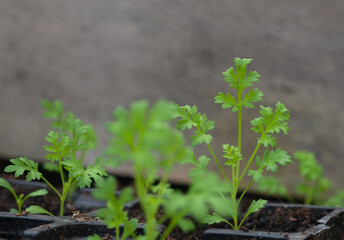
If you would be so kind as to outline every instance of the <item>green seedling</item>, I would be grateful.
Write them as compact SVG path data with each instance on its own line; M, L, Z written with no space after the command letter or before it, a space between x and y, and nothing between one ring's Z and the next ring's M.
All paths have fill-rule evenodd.
M74 119L74 113L70 112L65 112L64 107L61 101L58 100L52 101L47 100L42 98L41 103L42 108L45 110L43 114L45 118L51 120L51 127L56 130L66 134L69 132L74 133L70 130L70 126L69 122ZM86 156L87 152L96 148L97 144L97 139L96 134L91 124L83 124L84 132L78 136L79 142L83 145L83 149L80 149L79 159L82 163ZM57 162L43 162L43 168L49 171L60 172ZM69 194L67 198L68 202L70 202L73 194L76 190L71 189Z
M61 179L62 187L62 192L59 192L43 175L38 169L38 163L25 157L16 158L9 161L13 164L5 167L5 172L14 172L16 178L26 173L26 181L37 180L41 179L49 185L58 196L60 200L60 215L64 215L64 206L67 196L77 188L90 187L93 181L98 181L101 177L107 175L105 169L100 164L88 165L85 169L80 158L81 152L88 148L88 143L83 136L90 129L80 119L76 119L73 117L66 118L66 131L60 132L50 131L45 140L49 143L44 149L49 153L44 157L53 163L57 163ZM64 174L66 170L68 174Z
M296 187L296 193L304 197L305 201L303 202L306 204L319 204L322 198L323 194L326 190L330 189L332 183L328 179L323 176L323 169L321 165L316 161L314 154L309 152L303 151L299 151L294 154L295 159L298 163L299 167L299 173L303 178L303 182L299 183Z
M70 131L70 119L74 119L74 113L70 112L65 112L64 107L61 101L58 100L52 101L47 100L42 98L41 103L42 108L45 110L43 114L46 119L52 120L51 127L56 130L66 134ZM79 158L82 162L84 160L86 155L88 151L95 149L97 146L97 139L96 134L91 124L83 124L84 132L78 136L79 140L78 141L83 144L83 149L79 151L81 152ZM47 163L43 166L48 170L59 170L56 164Z
M269 196L272 196L277 198L278 199L286 199L289 203L294 203L295 201L292 196L289 195L288 190L281 182L277 177L271 176L263 176L265 177L261 178L257 184L257 191L258 191Z
M114 193L117 188L117 183L114 177L111 176L106 179L99 181L96 185L96 190L92 193L95 198L101 200L106 201L108 207L98 210L97 215L98 217L102 218L109 229L115 228L115 239L117 240L121 239L124 240L131 236L131 237L136 238L135 230L137 229L138 223L138 219L129 219L127 213L124 208L124 204L134 199L133 193L131 188L126 188L122 190L118 196ZM120 237L120 227L123 226L123 232ZM87 239L92 239L91 237Z
M213 176L194 182L186 194L177 191L173 191L167 181L176 164L191 161L192 157L192 149L186 146L183 134L178 130L171 126L173 118L171 114L175 108L175 104L164 100L160 100L150 108L147 101L137 101L132 103L129 110L119 107L114 111L115 121L108 123L107 128L109 132L112 136L109 147L105 151L106 158L103 159L107 165L112 167L116 167L125 162L131 162L133 168L136 193L138 199L145 218L144 236L138 236L137 239L153 240L157 238L165 240L175 226L179 226L184 231L189 231L196 226L189 220L187 216L191 216L197 220L205 217L208 212L209 207L216 205L215 203L225 203L221 206L228 206L228 202L218 193L230 187L220 183L218 178ZM161 223L167 224L167 228L160 237L158 229ZM211 188L207 183L212 183ZM161 218L157 219L158 214Z
M0 177L0 186L5 188L10 191L14 198L15 198L17 205L17 209L11 209L10 211L15 213L19 213L22 212L22 207L24 203L28 198L32 197L36 197L45 195L49 192L45 189L41 189L34 191L30 193L25 196L24 194L19 194L19 197L9 182L4 179Z
M207 116L198 112L197 106L179 106L176 115L178 118L177 128L182 130L189 129L194 129L194 133L191 137L193 147L201 144L205 144L209 150L212 157L216 163L224 179L231 183L232 187L230 197L233 203L233 209L230 215L225 216L222 212L216 212L207 218L208 223L219 222L227 222L234 229L239 229L242 224L248 215L257 211L265 205L268 201L261 199L252 202L246 213L239 223L239 204L252 183L260 180L263 176L263 170L269 170L275 172L277 169L277 163L283 166L291 161L287 153L277 146L276 138L272 134L282 132L287 135L289 129L288 125L289 117L289 111L282 103L277 102L275 108L260 106L260 116L251 121L253 131L259 134L256 146L246 162L242 153L242 113L244 108L254 108L254 103L262 99L263 93L256 88L252 88L253 84L259 80L260 75L255 71L246 72L246 67L253 60L236 58L234 59L236 70L232 67L223 73L224 79L233 90L237 91L235 95L220 92L215 98L215 103L221 104L223 109L230 109L234 112L238 112L238 139L236 145L224 144L223 151L224 165L230 168L230 172L226 172L222 163L213 150L210 144L213 138L208 132L214 128L214 122L208 120ZM207 156L201 156L198 161L194 158L190 163L194 165L195 169L191 170L190 175L196 175L206 173L206 167L210 160ZM243 193L238 197L238 191L241 185L243 178L248 176L252 178L248 184L249 185L243 186ZM266 150L262 156L257 156L259 149L263 146ZM233 223L229 222L222 217L233 218ZM254 170L252 166L254 162L256 166Z
M333 184L330 180L323 175L323 168L317 161L314 154L310 152L304 151L299 151L294 154L294 158L295 158L298 164L298 168L300 176L302 177L302 181L296 186L294 195L298 195L304 199L304 204L318 205L337 206L344 206L344 191L338 191L334 196L327 199L324 196L326 192L330 190ZM257 190L266 193L270 195L279 196L286 199L290 202L295 202L291 195L287 193L287 189L276 177L270 176L272 177L265 177L259 181Z

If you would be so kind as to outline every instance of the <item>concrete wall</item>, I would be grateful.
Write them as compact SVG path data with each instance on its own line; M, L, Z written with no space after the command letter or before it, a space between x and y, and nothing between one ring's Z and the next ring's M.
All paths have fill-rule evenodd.
M291 110L290 135L279 138L279 144L291 154L300 149L314 151L325 168L325 174L342 188L344 163L344 114L343 110L344 92L344 18L342 12L344 5L342 0L323 1L315 0L298 1L254 0L211 1L205 0L181 1L136 0L128 1L104 0L1 0L0 7L0 155L7 157L24 155L36 159L43 159L44 138L49 129L49 123L43 117L39 102L42 98L62 100L66 107L86 122L94 125L100 140L100 147L88 157L90 162L101 153L108 140L103 122L111 120L113 109L119 105L128 106L130 101L140 99L156 100L162 97L173 100L180 104L195 104L215 122L216 128L213 132L215 149L220 154L222 143L236 143L236 115L222 109L213 103L213 97L220 91L228 91L221 73L233 65L234 57L254 58L249 70L257 70L262 76L257 86L265 93L262 105L274 105L279 99ZM295 183L296 166L291 166L280 171L279 175L291 186ZM244 153L249 154L254 146L256 135L246 129ZM258 115L255 111L249 111L245 116L244 127L249 128L249 121ZM187 170L179 168L175 178L184 182ZM121 173L126 172L128 168L121 168Z

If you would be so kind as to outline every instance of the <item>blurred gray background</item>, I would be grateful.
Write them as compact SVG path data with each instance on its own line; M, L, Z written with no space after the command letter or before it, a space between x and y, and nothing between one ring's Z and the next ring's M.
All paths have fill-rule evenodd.
M50 128L49 121L43 118L39 99L61 100L66 108L87 123L93 124L99 137L99 148L89 155L88 162L92 162L103 150L109 140L103 123L112 120L112 112L117 105L127 106L132 100L145 99L153 101L163 97L181 104L197 105L215 124L213 146L220 155L223 143L236 143L237 116L212 101L219 91L226 92L228 88L221 74L233 64L234 57L253 58L248 70L255 70L262 76L257 86L264 94L263 106L272 105L281 100L290 110L291 115L289 135L278 138L279 145L291 155L298 150L313 151L324 168L325 175L337 184L336 188L343 188L344 152L344 78L344 0L325 1L313 0L298 1L294 0L285 1L267 0L258 1L228 0L209 1L205 0L182 1L152 0L1 0L0 8L0 154L3 158L26 156L43 161L45 137ZM251 133L249 121L258 115L256 110L248 110L244 115L244 155L250 154L255 145L257 134ZM280 168L278 174L286 184L293 186L297 178L297 165ZM187 181L187 166L178 168L172 180L180 182ZM124 166L117 170L120 174L130 174L130 168ZM215 164L211 167L216 170Z

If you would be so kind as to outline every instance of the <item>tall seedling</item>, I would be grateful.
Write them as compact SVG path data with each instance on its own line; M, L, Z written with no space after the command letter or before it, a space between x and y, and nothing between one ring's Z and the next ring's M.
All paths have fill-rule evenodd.
M260 75L255 71L247 72L246 67L253 60L245 59L235 58L235 69L232 67L223 73L224 79L237 94L225 93L219 92L215 99L215 103L221 104L223 109L230 109L234 112L237 112L238 125L237 145L223 144L223 157L225 160L224 165L230 168L230 171L225 171L224 166L213 150L210 144L213 138L208 132L214 128L214 122L208 120L206 115L199 113L196 106L180 106L176 114L178 118L177 128L182 130L189 129L195 129L194 133L191 137L193 146L201 144L205 144L209 150L223 177L231 183L232 187L230 197L233 203L231 214L226 216L220 212L215 212L204 220L208 223L223 222L227 223L234 229L239 229L246 218L250 214L257 211L265 205L267 201L262 199L254 200L244 215L239 223L239 204L247 191L254 181L256 182L262 178L264 169L272 171L277 171L277 163L284 165L291 162L287 152L277 147L276 139L272 134L282 132L287 135L289 129L288 125L289 115L288 109L280 102L276 103L275 108L260 106L260 114L261 116L251 121L252 126L251 130L259 134L257 141L256 146L247 160L245 160L242 151L243 146L242 141L242 113L245 108L254 108L254 103L262 100L263 93L256 88L252 88L253 84L259 80ZM206 167L210 159L205 156L201 156L198 161L194 157L194 161L189 161L197 168L190 170L190 175L200 174L206 172ZM242 181L245 176L251 177L250 182L245 186L241 186ZM257 156L259 149L263 146L266 150L262 156ZM242 195L238 196L239 186L243 189ZM231 217L233 222L227 221L224 217ZM257 166L252 168L253 162Z
M153 240L157 238L159 233L158 229L160 224L168 224L163 234L159 237L161 240L166 239L175 226L179 226L184 231L190 231L195 227L194 223L186 217L191 216L197 220L203 219L207 213L210 206L227 206L229 202L225 200L217 193L221 191L226 192L229 188L228 184L220 184L218 176L210 175L206 178L194 180L186 194L171 189L167 181L175 165L192 159L192 152L191 148L186 146L183 134L178 130L171 126L172 120L172 112L175 108L175 104L164 100L160 100L150 108L147 101L137 101L132 103L129 110L119 107L115 110L114 115L115 121L108 123L107 128L112 137L109 146L106 151L106 164L110 166L115 167L124 162L131 162L133 167L136 193L145 217L145 232L144 236L138 236L139 239ZM161 214L160 218L156 217ZM127 224L124 220L123 224ZM205 184L203 180L207 181ZM162 213L159 211L163 209Z
M67 118L65 123L66 129L60 132L50 131L45 140L49 143L44 149L49 153L44 157L52 163L56 163L61 180L62 188L62 193L51 183L45 178L38 168L38 163L25 157L21 157L9 160L12 164L5 168L5 172L15 172L15 177L16 177L26 174L26 181L37 180L41 179L49 185L58 196L60 200L60 215L64 215L64 207L66 199L76 188L90 187L92 182L99 180L103 176L107 176L105 169L100 164L88 165L85 169L82 163L82 156L81 152L88 148L88 142L85 136L88 133L89 127L83 123L80 119L76 119L72 116ZM37 210L35 213L39 213Z

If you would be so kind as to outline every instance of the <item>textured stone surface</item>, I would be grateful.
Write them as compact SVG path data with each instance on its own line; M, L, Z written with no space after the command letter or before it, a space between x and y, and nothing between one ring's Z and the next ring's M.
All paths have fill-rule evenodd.
M98 150L90 155L89 162L99 155L107 142L107 135L103 123L112 119L112 110L119 105L128 106L130 101L140 99L156 100L162 97L173 100L180 104L197 104L201 111L207 113L209 119L215 120L214 145L219 155L222 143L236 143L236 116L213 103L213 97L220 91L227 91L221 73L233 64L235 56L255 59L249 69L258 71L262 76L258 86L265 94L262 104L273 105L278 100L284 103L291 110L290 135L279 138L279 144L291 154L300 149L314 151L325 168L325 174L340 186L344 180L343 170L344 142L343 82L344 50L344 18L342 12L344 5L343 0L323 1L314 0L302 1L291 0L287 1L264 0L260 1L209 1L205 0L181 1L136 0L130 1L100 0L1 0L0 5L0 155L7 157L23 155L43 160L44 137L49 130L49 123L43 118L39 102L41 98L59 99L80 118L96 127L100 142ZM295 165L280 170L279 174L291 187L295 182ZM256 136L246 130L244 154L249 155L254 146ZM258 115L250 110L245 116L244 127L249 128L249 120ZM175 179L185 181L186 169L179 168ZM127 167L119 169L121 173L127 172Z

